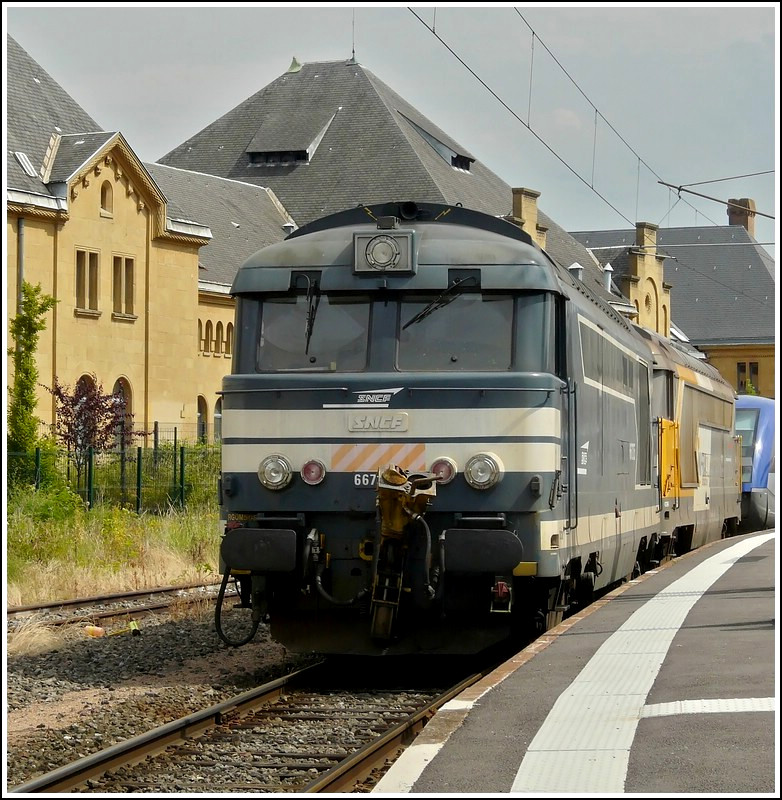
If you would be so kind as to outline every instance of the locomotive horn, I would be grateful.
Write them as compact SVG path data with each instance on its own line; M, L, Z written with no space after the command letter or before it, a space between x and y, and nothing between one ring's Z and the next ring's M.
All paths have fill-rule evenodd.
M409 220L413 220L417 218L418 214L418 207L416 203L411 201L407 201L399 204L399 214L402 219Z

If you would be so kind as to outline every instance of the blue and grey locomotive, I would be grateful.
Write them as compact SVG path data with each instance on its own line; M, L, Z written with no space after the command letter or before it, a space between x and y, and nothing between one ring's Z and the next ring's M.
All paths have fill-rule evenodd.
M734 530L740 514L733 392L715 371L626 320L535 244L526 232L508 221L456 206L407 202L359 207L317 220L251 257L238 272L232 290L237 302L233 370L223 381L223 427L220 499L224 530L220 552L225 584L232 575L255 624L268 618L272 636L292 651L350 654L470 653L518 633L551 628L572 605L589 603L594 592L661 560Z

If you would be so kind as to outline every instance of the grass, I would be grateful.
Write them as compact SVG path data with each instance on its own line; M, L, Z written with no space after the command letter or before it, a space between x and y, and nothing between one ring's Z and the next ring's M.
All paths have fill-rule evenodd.
M172 508L163 514L137 513L118 507L100 506L88 511L78 496L65 486L43 488L37 492L25 488L9 492L7 512L6 561L7 604L12 605L30 605L86 596L217 579L219 538L217 506L200 505L183 510Z
M64 638L62 633L51 626L47 626L35 621L29 620L20 624L6 636L6 651L8 656L21 655L35 655L56 649L63 644Z

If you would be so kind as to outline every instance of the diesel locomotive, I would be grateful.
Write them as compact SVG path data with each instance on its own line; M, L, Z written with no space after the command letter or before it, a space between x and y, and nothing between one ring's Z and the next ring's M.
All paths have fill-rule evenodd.
M663 337L635 326L546 253L518 226L502 218L447 204L391 202L350 209L310 223L249 258L235 277L236 335L232 369L222 385L221 568L224 577L216 614L218 632L231 645L248 641L261 621L269 621L271 635L291 651L342 654L468 654L509 638L551 628L569 609L589 604L595 592L672 557L736 531L741 517L740 458L734 428L734 392L717 372ZM237 642L226 635L220 622L225 586L235 579L250 633Z

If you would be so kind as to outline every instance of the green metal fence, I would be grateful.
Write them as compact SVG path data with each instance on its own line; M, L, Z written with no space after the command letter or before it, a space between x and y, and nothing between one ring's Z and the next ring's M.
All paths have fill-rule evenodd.
M97 504L115 505L142 511L163 511L173 506L184 507L191 502L201 505L217 504L217 483L220 471L220 444L193 444L182 446L166 443L155 447L135 447L96 454L90 449L83 464L78 464L63 450L38 447L34 453L7 453L8 483L22 483L39 488L54 476L64 478L72 490L80 495L90 508Z

